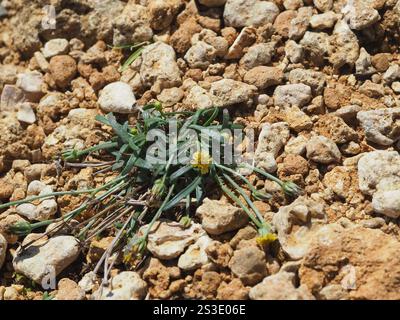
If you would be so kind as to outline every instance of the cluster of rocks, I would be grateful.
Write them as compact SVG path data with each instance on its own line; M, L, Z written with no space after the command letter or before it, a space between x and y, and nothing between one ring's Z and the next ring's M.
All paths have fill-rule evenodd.
M24 296L23 286L13 282L7 274L18 273L40 284L51 273L60 277L54 299L142 299L146 298L233 299L399 299L398 270L400 199L400 156L398 152L400 135L400 58L398 52L400 17L400 1L327 0L135 0L75 1L73 6L64 1L55 1L57 29L42 29L42 8L46 1L3 1L0 30L0 203L48 193L91 186L96 182L89 169L61 172L51 161L63 149L81 149L103 141L108 130L95 121L96 114L113 112L134 122L135 109L157 99L168 111L194 110L215 106L226 108L247 128L255 129L258 138L254 156L256 166L304 188L304 195L296 199L286 199L276 183L251 174L250 179L256 188L273 195L268 201L255 201L256 205L278 235L278 242L266 247L256 243L257 231L251 226L247 214L224 199L204 199L188 229L167 219L157 222L149 234L148 251L151 257L137 272L112 269L110 286L102 287L100 276L89 271L77 282L63 275L85 253L87 263L94 264L113 240L112 236L92 241L88 252L83 251L76 238L64 234L49 238L33 233L24 238L22 245L32 243L27 249L18 248L18 237L8 232L9 225L23 221L43 221L74 208L80 200L69 197L47 198L0 212L0 272L6 275L0 283L0 299L42 299L41 294ZM144 42L142 54L125 71L119 68L126 58L124 51L110 47Z

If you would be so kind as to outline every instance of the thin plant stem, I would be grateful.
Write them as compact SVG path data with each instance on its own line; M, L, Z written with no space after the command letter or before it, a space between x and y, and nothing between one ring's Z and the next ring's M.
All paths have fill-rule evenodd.
M145 239L147 239L149 233L156 220L158 220L162 213L165 206L169 200L172 194L175 187L175 184L173 184L170 188L168 193L163 202L154 216L149 225L143 237Z
M40 199L44 199L53 197L57 196L68 195L74 195L76 196L82 194L90 193L93 195L99 192L100 191L105 189L113 183L116 183L121 180L125 178L127 175L126 175L116 178L116 179L109 182L104 185L97 188L87 189L82 190L62 191L53 192L48 194L35 196L30 197L25 199L19 200L14 201L3 204L0 205L0 210L6 208L16 205L27 203Z
M216 180L220 187L226 195L230 198L236 203L247 213L249 217L258 228L260 228L263 226L262 225L255 217L245 205L241 202L239 198L235 196L231 190L225 186L218 176L217 174L216 176Z
M254 212L257 217L261 223L264 223L264 219L257 208L244 191L234 180L227 175L225 174L223 174L224 178L238 191L248 204Z

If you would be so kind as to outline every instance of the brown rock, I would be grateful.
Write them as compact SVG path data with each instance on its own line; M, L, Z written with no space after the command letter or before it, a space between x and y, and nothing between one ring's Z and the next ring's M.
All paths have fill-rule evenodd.
M50 71L53 78L57 86L63 89L67 88L76 75L77 71L77 65L74 59L67 55L57 56L53 57L50 61Z
M206 252L209 259L214 263L219 266L224 268L228 267L229 262L233 254L233 251L230 245L227 243L222 244L222 243L217 241L213 241L206 249Z
M379 53L375 55L373 55L371 60L372 64L378 72L385 72L389 67L390 63L389 59L389 55L385 53Z
M88 263L95 263L100 260L100 259L109 246L113 240L115 238L111 237L106 237L99 240L94 239L90 244L89 251L86 257Z
M356 198L358 198L357 202L361 202L364 198L359 189L358 182L358 178L357 171L354 167L338 166L326 173L322 181L325 187L329 188L337 195L342 198L352 202L352 203L356 203Z
M296 174L300 174L304 177L308 172L308 164L307 160L302 157L303 156L293 154L289 154L289 155L285 157L283 163L278 164L278 175L281 177L290 176Z
M280 13L275 20L275 21L273 25L275 29L276 33L277 33L283 37L287 38L289 34L289 31L291 27L291 21L297 16L297 12L293 10L287 10Z
M186 73L184 78L187 79L191 79L197 82L202 81L203 79L203 74L201 69L189 69Z
M9 199L12 195L14 191L14 185L8 182L3 179L0 179L0 198L1 200L5 200Z
M234 206L230 204L226 204L221 201L216 200L212 200L205 198L201 206L197 208L196 215L201 217L203 229L207 231L208 234L218 235L227 232L236 230L242 227L248 223L248 217L246 213L241 209Z
M94 90L97 91L101 89L108 84L114 82L118 81L120 79L120 75L116 68L114 66L110 65L103 68L102 72L95 71L91 74L89 78L89 82Z
M360 86L359 91L361 93L371 98L379 98L385 95L385 93L383 85L381 84L374 83L369 80L367 80Z
M297 132L300 132L305 130L309 130L313 127L313 123L310 117L303 111L298 107L294 105L290 108L285 109L285 120L289 125L290 128Z
M171 44L178 54L184 54L191 46L191 38L195 33L199 33L203 28L196 22L195 18L191 18L186 20L172 35L170 39Z
M197 285L199 286L199 290L203 297L207 299L210 299L215 297L217 293L217 290L222 280L220 274L214 271L207 271L202 275L201 282Z
M214 18L206 16L202 16L202 15L198 17L198 22L203 28L212 30L212 31L216 32L220 32L221 28L221 20L219 19Z
M254 85L259 89L264 89L273 86L281 84L283 77L283 73L281 69L274 67L261 66L257 66L246 73L244 77L244 82L249 84Z
M76 282L67 278L64 278L59 281L57 294L55 296L55 300L83 300L85 297L85 292L80 288Z
M18 236L9 232L9 228L16 223L23 222L25 222L25 219L24 219L20 216L16 214L6 214L4 217L0 216L0 234L2 234L9 244L13 244L17 242L18 240Z
M148 5L148 10L150 18L150 25L152 29L157 30L162 30L168 27L172 22L176 15L181 4L181 0L166 0L162 1L159 0L155 1L151 1Z
M229 45L232 45L234 42L237 36L237 32L235 28L231 27L226 27L221 30L221 34L227 41Z
M325 88L324 93L324 101L327 107L334 110L339 109L339 108L350 104L351 94L352 96L352 90L348 87L342 84L338 84L334 87L329 87Z
M265 256L264 252L253 246L249 246L235 251L233 256L229 263L231 269L233 274L237 276L244 284L249 285L254 285L261 281L265 276L267 272Z
M299 271L300 283L308 287L314 294L318 294L323 288L329 285L339 284L346 290L350 299L400 299L400 284L398 280L400 276L400 243L393 237L378 230L356 227L345 229L336 237L327 242L322 240L315 242L304 259Z
M226 59L236 59L240 58L243 54L244 52L243 50L247 47L251 46L256 40L256 29L251 27L246 27L241 30L241 31L229 49L227 55L226 54Z
M308 142L306 146L306 152L307 158L315 162L326 164L332 163L340 161L341 157L340 151L335 143L330 139L323 136L313 136Z
M357 141L358 137L357 133L350 127L346 124L342 118L328 114L326 115L322 115L319 119L314 125L314 131L321 135L322 135L332 140L336 143L342 144L351 141Z
M173 280L178 280L181 276L179 267L174 266L168 267L170 266L165 265L155 258L151 258L149 264L148 268L143 272L143 278L146 282L148 286L148 290L152 298L164 299L168 299L175 293L177 288L176 283L174 284ZM177 287L180 289L183 287L179 286Z
M220 300L247 300L248 298L249 289L243 285L243 283L238 279L233 279L230 283L222 282L218 289L217 295L217 299Z
M236 249L237 245L243 240L249 240L254 238L257 237L258 233L252 226L247 226L239 230L231 240L230 242L230 246L235 249Z

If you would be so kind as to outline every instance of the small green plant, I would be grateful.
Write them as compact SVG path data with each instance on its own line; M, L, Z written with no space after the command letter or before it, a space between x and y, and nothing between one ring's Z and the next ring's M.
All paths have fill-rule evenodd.
M54 298L54 296L53 296L46 291L47 292L44 292L42 296L42 300L53 300Z
M113 49L119 49L124 50L129 49L132 53L127 59L121 66L118 71L122 73L123 72L128 69L131 64L140 56L144 48L148 43L149 42L143 42L135 44L129 45L109 46Z
M18 235L24 235L55 222L60 222L57 226L61 228L73 219L80 218L80 222L72 228L72 233L84 243L106 231L112 230L115 234L114 240L95 268L96 272L101 263L108 263L108 258L114 251L122 248L127 262L134 256L143 254L146 248L148 234L156 221L164 214L175 215L184 228L189 226L194 207L198 207L204 198L218 190L246 212L259 233L258 243L264 244L274 241L276 237L271 227L265 220L253 201L268 199L269 195L255 188L240 170L251 170L262 177L275 181L289 197L300 194L300 188L292 182L285 182L262 170L244 162L227 161L225 153L220 152L220 161L212 158L213 151L222 149L231 143L226 133L243 128L231 121L228 113L218 108L203 109L193 112L164 112L159 101L141 108L135 126L118 122L114 115L97 116L98 121L112 128L114 134L110 140L84 150L66 150L61 154L66 165L77 161L84 166L87 155L102 157L98 154L100 150L107 153L114 160L100 163L105 169L117 173L112 180L97 188L72 191L61 191L0 205L0 209L42 198L64 195L79 195L84 197L81 205L63 216L55 219L33 223L24 222L13 225L9 230ZM153 132L162 132L166 134L160 143L166 147L165 161L149 161L149 152L156 144L147 138ZM205 132L213 142L205 148L203 138ZM84 220L81 214L86 211L95 212ZM153 157L160 156L163 150L155 148ZM189 154L188 161L183 162L176 160ZM143 233L137 232L144 224L148 225ZM171 130L173 124L176 131ZM188 134L195 132L195 136ZM168 136L168 142L164 140Z

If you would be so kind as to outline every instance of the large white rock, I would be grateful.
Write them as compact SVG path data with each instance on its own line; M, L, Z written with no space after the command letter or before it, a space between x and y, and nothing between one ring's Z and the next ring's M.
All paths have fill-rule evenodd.
M268 172L273 172L277 170L277 165L275 159L283 148L287 142L290 137L290 132L288 123L283 122L280 122L272 124L267 123L263 125L261 132L259 136L257 147L255 153L255 159L258 167L267 171Z
M330 47L330 38L328 34L324 32L316 32L306 31L303 36L299 43L303 48L305 52L308 59L315 64L320 65L324 64L324 57L328 54Z
M362 156L358 162L358 177L360 190L364 193L373 196L372 201L372 205L375 212L393 218L398 218L400 215L400 175L399 171L400 167L400 156L397 151L373 151Z
M146 47L141 54L142 62L140 69L140 76L143 84L148 87L152 87L155 92L159 93L166 88L177 87L181 85L181 79L180 70L176 61L176 55L174 49L166 43L160 42L156 42Z
M353 67L359 56L359 44L357 36L354 34L348 25L344 20L339 20L336 24L334 28L333 33L330 39L331 46L329 48L333 50L330 52L329 61L337 71L338 69L346 65Z
M201 218L203 227L209 234L218 235L227 232L236 230L242 227L248 223L248 216L243 210L232 205L219 200L213 200L206 198L201 206L197 208L196 214Z
M17 119L22 122L30 124L32 124L36 122L36 116L32 108L30 103L26 102L27 103L23 103L18 106Z
M44 46L42 50L44 57L49 59L50 58L57 55L62 55L68 53L69 48L69 44L68 40L62 38L58 38L56 39L52 39L47 42Z
M132 43L138 43L151 40L153 36L153 31L150 25L150 11L148 7L149 5L146 6L137 4L137 1L131 1L126 4L124 2L116 1L112 1L112 4L107 5L113 9L107 9L106 18L103 12L97 13L100 17L95 20L99 19L109 20L110 25L112 25L113 29L112 31L108 25L104 27L107 31L107 33L111 31L113 35L113 45L122 45ZM96 8L100 7L101 3L107 3L107 1L101 1L96 3L93 7ZM114 16L108 16L111 11L115 11ZM121 13L119 8L123 9Z
M206 251L206 249L212 241L206 234L198 239L195 243L188 247L185 253L181 255L178 261L178 267L185 271L188 271L196 269L208 263L209 260Z
M288 124L284 122L278 122L273 124L267 123L263 125L261 132L259 136L258 143L256 151L256 155L264 152L268 152L272 153L274 157L277 157L279 153L290 137L290 133Z
M356 73L360 75L370 75L376 72L376 69L372 66L371 57L364 47L360 49L360 54L355 64L356 69Z
M192 223L189 228L184 228L180 223L171 221L158 221L153 226L148 236L148 242L147 249L156 257L165 260L173 259L181 255L187 247L193 243L205 233L199 224ZM142 234L148 229L148 224L139 229Z
M211 96L214 106L225 107L241 103L251 103L252 100L257 90L257 87L242 82L229 79L223 79L212 83L210 91Z
M313 15L310 20L310 24L313 29L317 29L321 30L326 29L334 27L333 26L340 16L332 11L330 11L321 14Z
M310 86L300 83L296 84L292 84L282 85L277 87L274 92L274 101L277 106L281 106L294 105L301 107L307 104L312 98L312 94Z
M124 271L112 278L111 283L111 288L101 287L93 294L92 298L98 300L139 300L144 299L147 293L147 285L145 281L141 279L138 273L130 271Z
M245 285L254 285L259 282L263 279L267 272L266 266L265 253L253 245L248 247L245 247L235 251L232 257L229 262L229 266L233 274L237 276Z
M198 85L194 85L190 90L187 95L185 101L184 99L185 104L195 109L204 109L209 108L213 106L213 102L211 98L212 98L208 91Z
M199 41L191 47L186 53L184 57L187 62L192 69L196 68L205 69L213 62L216 57L216 50L214 47L203 41Z
M398 218L400 215L400 189L393 190L381 190L377 192L373 195L372 204L374 211L392 218Z
M397 64L393 64L389 66L389 67L385 72L383 76L383 78L387 83L391 83L396 80L400 78L400 66Z
M135 96L131 87L127 84L123 82L119 81L107 85L103 89L100 94L98 101L101 109L106 112L125 113L130 113L133 111L136 100Z
M303 196L301 196L289 205L280 207L278 212L274 214L272 222L277 231L279 241L283 251L289 256L291 260L299 260L306 254L309 249L310 245L314 238L321 236L327 239L335 234L335 230L339 227L333 224L326 225L327 217L322 203Z
M391 145L400 138L398 121L397 120L400 114L400 108L390 108L386 109L380 109L365 111L361 111L357 113L357 119L364 130L365 134L367 140L374 143L385 146L389 146Z
M257 66L263 66L269 64L275 52L275 48L276 42L270 42L268 43L258 43L248 48L247 52L243 56L240 60L239 64L245 68L245 69L249 70Z
M358 171L359 187L362 192L369 195L373 195L381 186L386 186L385 189L400 189L395 187L400 185L400 156L398 152L394 151L373 151L362 156L358 162Z
M351 29L357 30L361 30L369 27L378 21L379 21L380 17L379 12L370 6L368 5L367 1L363 0L353 0L348 2L346 6L342 9L345 13L345 17Z
M225 25L239 28L247 26L253 26L257 27L269 23L273 23L275 19L278 15L280 11L276 4L272 2L267 1L253 0L227 0L225 5L223 17L224 17Z
M315 94L318 95L322 94L323 90L325 86L326 78L324 73L322 72L315 71L311 69L305 69L297 68L290 71L289 75L289 79L290 83L295 84L304 84L310 87Z
M318 163L327 164L340 161L341 157L340 151L335 142L330 139L323 136L314 136L306 143L306 152L307 158L313 161Z
M42 87L44 83L43 76L40 72L35 71L31 72L22 73L18 75L17 86L24 92L25 96L29 101L34 102L38 102L43 95Z
M15 271L22 274L40 284L44 277L51 277L52 275L56 276L73 262L76 260L79 255L80 250L78 241L74 237L61 235L63 236L55 236L47 240L38 240L28 247L23 250L20 246L17 251L13 260L13 264ZM29 235L24 242L29 242Z

